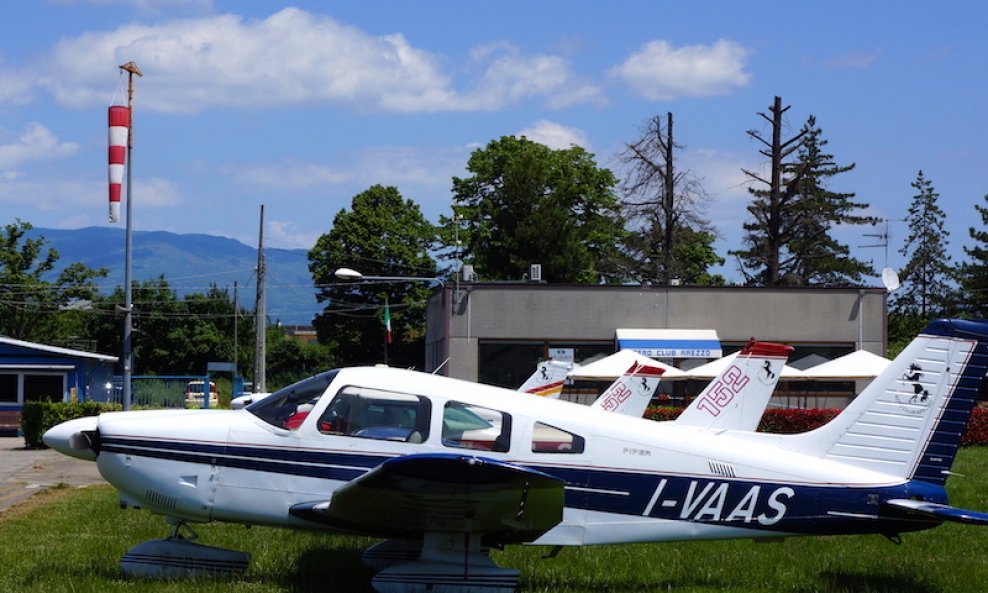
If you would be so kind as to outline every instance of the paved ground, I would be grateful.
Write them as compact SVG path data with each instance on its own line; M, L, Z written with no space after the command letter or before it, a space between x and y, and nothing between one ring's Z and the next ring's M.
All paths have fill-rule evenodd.
M51 450L30 450L24 448L24 440L20 437L0 437L0 515L7 508L46 487L62 484L78 487L105 482L99 474L94 463L67 457Z

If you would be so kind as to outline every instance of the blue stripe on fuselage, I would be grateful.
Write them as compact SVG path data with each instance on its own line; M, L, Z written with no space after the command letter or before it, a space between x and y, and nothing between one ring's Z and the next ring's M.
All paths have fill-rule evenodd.
M892 533L930 527L935 524L927 521L904 521L879 516L882 500L914 498L931 502L947 503L943 487L917 481L889 486L864 487L858 486L794 484L698 476L669 475L590 468L548 466L534 464L527 466L564 480L566 484L565 505L570 508L602 512L781 532L830 534L847 533ZM127 438L103 436L101 449L107 452L349 482L394 455L256 447L252 446Z

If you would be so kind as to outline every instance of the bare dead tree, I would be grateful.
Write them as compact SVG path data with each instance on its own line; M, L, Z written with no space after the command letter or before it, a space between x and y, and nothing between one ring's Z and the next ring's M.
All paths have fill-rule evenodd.
M665 117L656 116L648 120L639 139L627 144L625 149L619 156L620 161L628 167L628 175L621 187L624 194L623 204L627 219L638 228L633 230L639 235L645 258L651 261L656 280L667 285L676 275L677 270L684 267L676 259L677 235L684 229L712 232L710 224L704 217L705 206L709 199L697 176L690 170L677 170L675 163L675 151L683 148L673 141L673 113L667 113Z

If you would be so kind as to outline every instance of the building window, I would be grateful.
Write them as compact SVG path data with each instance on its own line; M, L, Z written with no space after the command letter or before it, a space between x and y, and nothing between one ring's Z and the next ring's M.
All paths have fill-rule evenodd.
M0 402L7 403L18 403L18 374L2 373L0 376Z
M60 402L64 400L66 377L64 374L30 374L24 373L24 396L23 401L39 401Z

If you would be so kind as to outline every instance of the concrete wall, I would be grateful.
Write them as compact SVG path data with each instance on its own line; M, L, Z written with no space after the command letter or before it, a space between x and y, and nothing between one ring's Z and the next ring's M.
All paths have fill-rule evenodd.
M613 341L616 328L715 329L722 341L741 342L753 337L764 340L807 343L819 342L844 343L882 355L886 354L885 289L775 288L720 287L584 286L508 283L462 283L458 287L449 286L433 295L428 311L426 369L431 370L448 358L443 374L475 381L478 375L478 340Z

